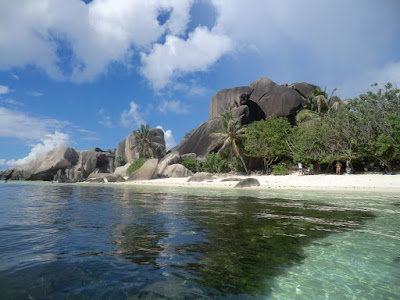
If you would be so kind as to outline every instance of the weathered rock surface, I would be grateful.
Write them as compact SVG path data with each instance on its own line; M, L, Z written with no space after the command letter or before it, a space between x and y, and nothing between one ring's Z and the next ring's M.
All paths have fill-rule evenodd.
M127 181L142 180L148 180L156 178L157 175L158 159L150 159L145 162L141 168L134 172L128 177Z
M115 157L119 156L123 157L126 163L131 163L136 159L140 158L139 152L137 148L131 149L136 145L136 141L133 135L134 134L130 134L122 141L118 145L115 152ZM166 148L165 144L164 133L162 129L154 128L150 130L151 137L151 141L156 144L159 149L162 157L165 153Z
M242 188L256 186L260 186L260 182L255 178L247 178L240 181L239 182L234 188Z
M319 86L311 84L304 82L299 82L289 85L289 88L291 88L298 92L302 97L307 98L308 94L319 87Z
M216 178L210 173L206 172L199 172L197 173L196 173L191 177L188 180L188 182L200 182L208 180L212 180Z
M172 149L172 151L177 151L181 154L194 153L198 156L206 155L207 154L214 150L219 140L219 137L211 136L211 134L215 132L219 132L220 122L220 118L215 118L205 122L200 125L195 129L185 135L180 144Z
M42 180L49 181L54 180L60 182L76 182L88 177L92 173L97 171L98 172L110 173L110 165L113 165L113 154L109 152L88 150L86 151L79 152L70 147L64 146L57 148L21 167L13 168L7 170L1 173L0 178L5 180L11 173L10 180Z
M227 89L223 89L216 93L212 98L210 103L209 120L214 118L219 117L226 111L230 111L237 107L241 106L240 101L240 95L245 94L251 95L253 88L248 86L241 86L243 87L238 87Z
M193 173L184 166L180 164L173 164L168 166L167 166L162 175L167 176L171 178L175 178L188 177L193 175Z
M128 163L123 166L121 166L115 169L114 173L115 175L124 177L128 175L126 174L127 170L131 164L129 163Z
M269 79L265 77L263 77L253 82L249 85L254 89L250 99L255 102L260 107L267 117L271 117L290 116L295 114L297 110L301 108L302 102L303 97L297 92L293 89L285 86L279 85Z
M25 180L53 180L54 175L58 172L59 169L64 169L73 165L77 163L79 159L79 153L74 149L66 146L62 146L53 150L42 156L32 161L27 165L23 167L23 176Z
M177 164L181 162L181 157L178 151L172 151L162 158L158 165L157 174L163 174L165 170L168 166L173 164Z

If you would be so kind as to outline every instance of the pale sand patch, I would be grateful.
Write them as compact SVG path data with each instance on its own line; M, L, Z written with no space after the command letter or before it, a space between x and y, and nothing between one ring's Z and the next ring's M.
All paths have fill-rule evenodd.
M201 182L188 182L188 178L168 178L138 181L133 181L111 184L131 185L154 186L181 187L210 188L233 188L237 183L237 181L220 181L223 179L231 177L244 179L249 177L258 179L260 183L260 187L252 187L249 189L289 189L312 190L351 190L366 191L387 192L400 193L400 175L365 174L359 175L306 175L300 176L296 174L283 176L264 175L260 176L245 176L237 175L228 176L225 174L217 174L214 179Z

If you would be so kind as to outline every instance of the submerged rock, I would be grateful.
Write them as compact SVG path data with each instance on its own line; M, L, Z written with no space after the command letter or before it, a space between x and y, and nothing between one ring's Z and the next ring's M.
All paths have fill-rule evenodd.
M260 186L260 182L255 178L247 178L240 181L239 182L234 188L242 188L256 186Z

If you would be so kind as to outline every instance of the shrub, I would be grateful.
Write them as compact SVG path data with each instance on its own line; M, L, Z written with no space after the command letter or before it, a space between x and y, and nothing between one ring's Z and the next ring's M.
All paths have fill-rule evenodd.
M124 166L126 163L125 159L121 156L120 155L116 157L116 167Z
M205 160L202 164L201 170L204 171L212 173L219 173L230 170L229 165L229 164L227 160L226 160L221 156L215 153L210 153L205 156Z
M198 172L200 168L200 162L196 159L192 160L190 159L183 158L181 162L181 164L191 171L194 172Z
M275 165L274 167L273 165L273 170L272 174L275 175L286 175L288 174L288 170L285 166L279 165Z
M141 167L142 167L145 161L143 158L138 158L140 159L136 159L128 168L126 173L128 177L131 173L132 173L137 170Z

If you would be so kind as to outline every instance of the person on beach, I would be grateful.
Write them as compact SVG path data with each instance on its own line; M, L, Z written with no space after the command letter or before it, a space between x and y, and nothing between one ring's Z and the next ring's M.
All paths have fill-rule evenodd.
M303 175L304 173L302 165L303 164L299 162L298 165L298 173L299 175Z
M347 165L346 170L346 174L351 174L351 169L350 165Z
M341 174L341 170L342 164L338 161L337 160L336 167L336 174L340 175Z

